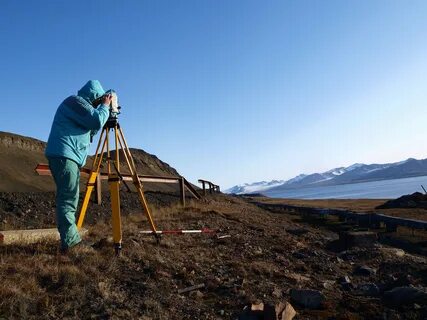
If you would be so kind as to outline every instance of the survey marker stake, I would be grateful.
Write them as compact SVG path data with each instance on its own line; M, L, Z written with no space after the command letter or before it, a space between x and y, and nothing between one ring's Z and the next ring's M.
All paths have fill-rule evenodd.
M200 233L214 233L217 231L216 230L205 228L201 229L191 230L180 230L182 229L174 230L165 230L159 231L161 230L156 230L155 232L151 230L144 231L140 231L141 234L154 234L152 233L161 234L181 234Z

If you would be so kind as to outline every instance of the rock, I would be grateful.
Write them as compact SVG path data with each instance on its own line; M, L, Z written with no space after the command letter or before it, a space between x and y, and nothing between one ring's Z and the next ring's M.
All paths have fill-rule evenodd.
M254 250L254 254L257 255L262 255L263 254L263 250L259 247L258 247Z
M349 276L346 275L346 276L339 278L338 281L342 287L344 291L351 291L349 290L353 289L353 284L352 284L350 279Z
M362 284L357 287L358 293L359 295L375 297L379 295L380 294L380 290L378 286L376 284L372 283L365 283L367 284Z
M323 286L325 289L329 289L333 288L333 286L335 282L336 281L330 280L326 280L325 282L324 280Z
M275 308L277 319L278 320L291 320L295 317L296 313L296 312L293 307L289 302L285 301L278 304Z
M423 289L412 287L397 287L385 292L383 298L386 303L392 306L397 306L416 303L419 302L424 303L427 299L427 292L426 288L421 288Z
M310 278L299 274L294 273L290 273L285 275L288 278L294 280L298 283L308 281L310 280Z
M245 307L243 312L239 315L238 319L241 320L274 320L278 319L276 317L275 308L271 305L260 302L260 303L253 304L249 307L247 306Z
M353 273L354 275L363 276L372 276L376 274L376 270L367 266L357 266L354 271Z
M380 251L386 254L394 255L398 257L403 257L405 255L405 251L401 249L395 248L390 248L383 247L379 248Z
M197 290L198 291L194 291L190 292L189 296L192 298L201 299L205 296L204 295L201 291Z
M264 309L264 303L262 302L258 302L260 303L253 303L251 306L251 311L263 311Z
M292 300L296 303L306 308L313 309L318 309L321 305L325 298L323 294L319 291L315 290L303 289L291 289L290 294Z

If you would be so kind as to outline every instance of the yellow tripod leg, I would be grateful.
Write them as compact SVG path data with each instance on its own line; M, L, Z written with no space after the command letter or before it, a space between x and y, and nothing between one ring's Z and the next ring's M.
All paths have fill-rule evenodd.
M154 221L151 214L146 200L141 185L139 185L138 192L139 197L144 209L144 211L149 222L151 228L154 233L156 233L157 230L155 226Z
M92 170L89 176L87 184L84 198L78 219L77 226L79 229L82 227L87 209L92 192L95 186L96 180L100 170L100 166L102 162L104 150L107 144L107 139L105 139L102 145L102 149L100 153L98 153L101 143L101 139L104 135L104 130L108 137L108 132L104 129L101 134L100 140L98 144L96 155L92 166Z
M109 177L110 193L111 197L112 217L113 241L118 254L121 248L122 238L121 218L120 211L120 198L119 194L120 182L119 178L117 174L113 174Z
M85 195L80 212L77 224L77 227L80 228L82 227L85 216L90 199L92 191L93 191L96 181L97 175L98 177L98 172L91 172L88 180L87 187Z

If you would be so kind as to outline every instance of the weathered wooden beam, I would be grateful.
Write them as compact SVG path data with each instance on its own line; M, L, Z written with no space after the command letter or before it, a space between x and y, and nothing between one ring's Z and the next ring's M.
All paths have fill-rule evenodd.
M358 213L346 210L347 209L334 209L314 208L281 204L270 204L259 202L254 202L259 206L268 210L272 210L276 212L280 212L284 210L292 210L307 214L330 215L337 215L341 220L346 221L350 220L359 222L359 223L364 221L376 226L381 223L386 225L390 231L395 230L395 227L401 226L416 229L427 230L427 221L404 218L390 216L378 213Z
M102 193L101 180L99 176L96 179L94 191L95 201L98 205L101 205L102 201Z
M185 186L184 179L185 178L181 177L180 182L180 198L181 204L184 208L185 206Z
M201 199L201 196L200 195L192 185L184 178L184 183L187 188L190 192L196 199Z
M59 240L60 238L59 233L56 228L51 228L49 229L43 229L21 230L16 230L0 231L0 245L19 244L27 244L34 243L42 241L51 240ZM89 231L87 229L81 228L79 232L82 237Z
M138 175L142 183L143 182L166 183L179 183L179 177L154 176L150 175ZM47 164L38 164L34 170L40 175L51 175L49 167ZM80 173L85 176L90 174L91 170L87 168L81 168ZM128 181L132 181L132 175L128 174L122 174L123 180ZM101 172L100 175L101 180L108 180L108 173L104 172Z
M160 183L170 183L172 184L181 183L181 177L168 177L162 176L142 175L138 175L141 182ZM101 204L101 188L100 186L101 180L108 180L108 174L105 172L101 172L97 179L96 192L95 191L97 198L95 199L98 204ZM35 170L39 175L51 175L51 173L48 164L38 164ZM200 199L201 197L200 195L186 179L182 177L184 180L184 184L190 192L195 198ZM123 180L126 181L132 181L133 179L130 174L122 174ZM86 168L81 168L80 171L82 175L88 175L92 171Z

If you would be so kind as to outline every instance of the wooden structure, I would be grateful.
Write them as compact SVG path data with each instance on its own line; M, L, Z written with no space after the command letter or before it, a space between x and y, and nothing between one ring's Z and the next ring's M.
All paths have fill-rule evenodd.
M42 240L59 240L60 238L58 230L55 228L48 229L40 229L20 230L16 230L0 231L0 245L21 244L26 244L38 242ZM82 228L78 230L82 238L89 230Z
M296 211L302 214L312 214L322 216L333 215L338 216L341 221L356 221L359 225L374 228L378 228L385 225L386 230L390 232L395 232L398 226L421 230L427 230L427 221L405 218L395 217L373 212L365 213L358 213L343 209L334 209L314 208L281 204L268 204L260 202L253 202L257 205L265 209L275 211L273 212L288 211Z
M203 194L206 195L206 185L208 185L209 189L209 193L211 194L216 192L218 193L220 192L220 188L219 185L215 185L215 184L209 181L201 179L199 179L198 182L202 184Z
M200 199L202 197L200 195L190 183L183 177L166 177L162 176L142 175L138 175L141 182L160 183L164 183L179 184L180 188L180 196L181 204L185 207L185 190L187 189L196 199ZM101 180L108 180L108 174L105 172L101 172L98 179L96 180L95 191L95 202L101 205ZM38 164L34 170L40 175L51 175L51 173L48 164ZM92 170L83 167L80 170L81 175L88 177ZM121 174L124 181L132 181L132 176L129 174Z

